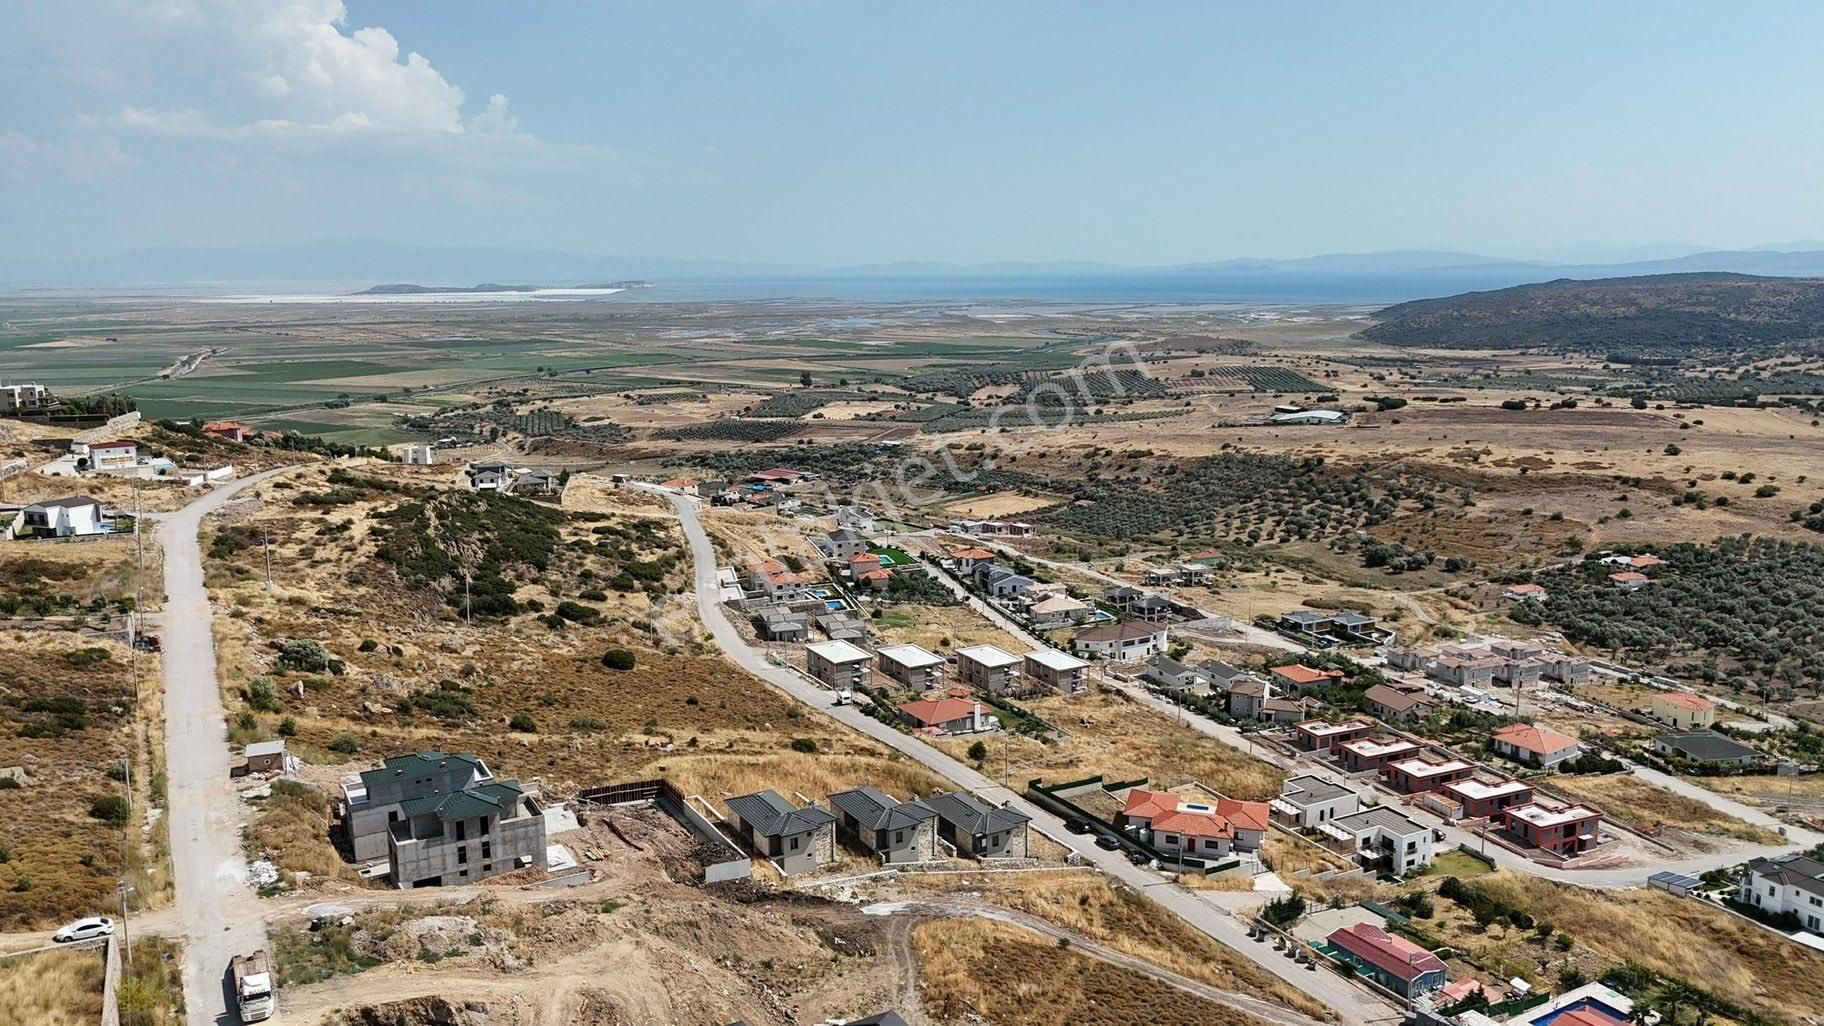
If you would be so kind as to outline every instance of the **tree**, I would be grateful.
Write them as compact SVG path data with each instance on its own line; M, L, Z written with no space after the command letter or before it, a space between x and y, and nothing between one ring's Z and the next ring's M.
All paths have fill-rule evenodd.
M978 740L971 744L967 752L968 758L979 765L987 759L989 752L987 745L982 741Z
M636 664L636 659L633 653L625 649L618 648L608 650L602 658L602 666L618 671L627 671L633 669Z
M298 730L297 723L293 717L285 716L281 721L278 727L278 733L281 737L288 738L296 737Z
M811 387L813 383L813 379L811 373L807 370L803 370L800 375L799 380L801 387Z
M536 733L538 729L536 722L531 716L525 713L518 713L513 716L509 722L509 728L514 731L526 733Z

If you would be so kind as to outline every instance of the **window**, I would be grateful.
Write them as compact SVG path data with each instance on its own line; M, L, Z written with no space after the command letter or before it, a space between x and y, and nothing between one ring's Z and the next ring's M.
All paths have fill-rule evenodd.
M457 848L458 860L458 865L466 865L468 861L468 854L466 846Z
M466 821L458 821L456 824L455 839L460 842L466 840Z
M904 830L897 830L894 834L894 844L900 844L904 842Z
M794 836L789 839L788 849L792 851L798 850L800 843L800 839L798 836Z
M1176 845L1179 843L1179 839L1176 835L1168 834L1163 837L1163 843L1170 845Z
M484 837L489 836L491 831L491 817L483 817L480 821L480 835Z
M484 841L481 846L481 856L484 860L491 858L491 842Z

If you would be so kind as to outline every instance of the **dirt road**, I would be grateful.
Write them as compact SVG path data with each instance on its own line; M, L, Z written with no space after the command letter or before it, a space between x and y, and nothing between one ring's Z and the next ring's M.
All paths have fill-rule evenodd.
M162 519L155 535L163 548L166 603L162 636L169 830L175 887L175 911L186 945L183 973L188 1026L223 1026L237 1022L223 978L231 956L265 946L265 930L257 897L247 883L241 844L243 805L229 786L230 761L212 632L212 614L205 586L198 532L202 519L250 486L289 467L227 483Z

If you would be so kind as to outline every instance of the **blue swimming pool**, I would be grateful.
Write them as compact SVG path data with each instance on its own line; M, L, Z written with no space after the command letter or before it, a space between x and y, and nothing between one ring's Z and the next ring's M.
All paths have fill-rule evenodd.
M839 599L831 599L824 602L827 611L839 611L847 608L847 603Z

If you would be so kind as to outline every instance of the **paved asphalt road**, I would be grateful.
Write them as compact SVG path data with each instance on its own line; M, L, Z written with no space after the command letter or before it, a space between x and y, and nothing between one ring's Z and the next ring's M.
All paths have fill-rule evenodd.
M1328 970L1302 970L1267 944L1249 940L1246 927L1227 911L1166 880L1157 873L1130 864L1123 856L1096 847L1090 838L1064 832L1061 820L966 764L866 714L859 706L833 706L833 695L788 668L766 662L744 639L722 610L715 574L716 558L710 539L699 521L695 500L653 486L633 485L666 497L675 508L692 551L696 594L701 618L729 659L791 697L913 759L942 776L996 804L1009 805L1030 816L1105 874L1139 890L1198 930L1228 946L1335 1011L1347 1023L1396 1022L1402 1014L1385 1001Z
M205 587L198 531L202 519L245 488L280 471L269 471L221 486L161 520L155 534L163 548L166 601L162 629L169 829L175 885L175 907L186 945L183 970L187 1026L227 1026L238 1022L224 981L230 957L266 946L265 928L255 892L248 886L241 840L244 806L229 784L230 761L211 625L212 613Z

